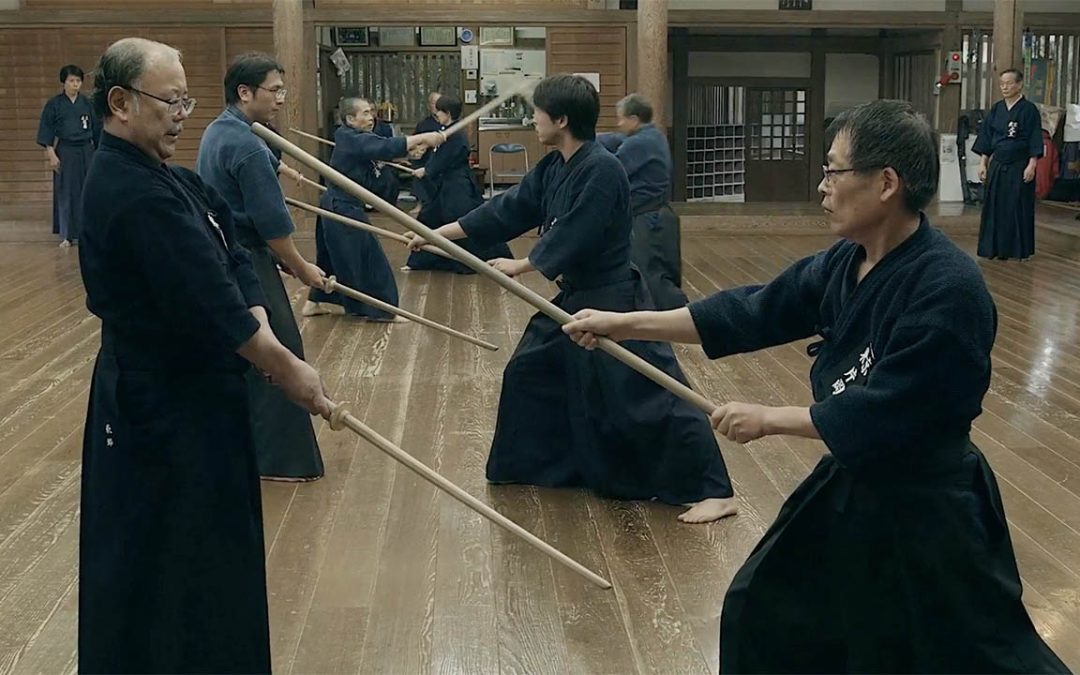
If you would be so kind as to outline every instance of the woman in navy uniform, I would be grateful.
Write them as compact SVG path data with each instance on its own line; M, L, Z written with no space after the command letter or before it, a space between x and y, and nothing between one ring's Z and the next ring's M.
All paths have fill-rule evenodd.
M418 219L429 227L434 228L457 220L482 204L483 200L468 161L470 151L466 134L457 133L448 138L445 144L432 151L425 165L418 170L418 175L426 181L428 198L423 204ZM463 274L473 274L472 270L461 263L426 251L415 251L410 254L404 270L423 270L448 271ZM437 99L435 115L442 129L450 126L460 118L462 104L456 96L444 95ZM465 238L457 243L482 259L509 258L512 254L506 243L498 242L486 247L477 247Z
M799 261L768 284L726 290L677 310L621 314L583 310L563 329L586 348L595 347L595 334L622 340L667 340L701 344L711 359L821 336L808 350L815 359L810 376L815 403L808 407L771 407L731 401L711 414L714 426L730 440L743 443L769 435L791 435L823 440L827 453L791 497L730 584L721 616L720 671L736 673L828 672L1023 673L1067 672L1065 667L1036 632L1021 600L1021 582L993 470L968 435L989 385L997 313L976 263L933 226L922 212L937 190L939 168L936 135L926 120L903 102L878 100L839 115L829 129L831 148L820 189L833 231L844 239L829 249Z
M1044 152L1040 112L1037 106L1023 96L1023 77L1019 70L1009 69L1000 74L999 85L1004 99L994 104L981 127L972 151L981 155L980 178L986 185L977 250L979 257L1026 260L1034 253L1035 165Z
M343 124L334 133L335 144L331 157L331 166L373 193L382 196L386 189L386 173L395 170L381 165L381 161L389 161L406 155L409 150L420 147L438 147L445 138L440 132L385 138L373 133L374 117L371 104L365 98L349 97L342 102ZM392 268L378 240L371 234L320 216L316 224L316 239L317 263L327 274L336 276L340 283L396 306L398 302L398 291ZM307 316L330 313L343 313L373 321L392 321L393 315L339 294L312 289L302 312ZM332 184L319 201L323 208L363 222L370 222L361 202Z
M586 487L613 498L651 500L692 507L678 517L685 522L703 523L735 514L732 484L705 414L607 354L588 354L574 347L551 318L539 313L531 318L504 374L495 433L486 468L488 481L556 487ZM580 76L561 74L543 80L534 91L536 131L541 142L555 147L518 184L462 218L436 230L448 239L470 238L477 247L504 242L542 226L543 234L526 259L495 258L488 263L511 277L537 270L562 290L552 302L571 313L590 306L619 311L654 309L644 282L630 260L631 207L629 182L620 161L593 140L599 112L599 96L592 84ZM686 381L669 344L635 342L626 347L676 379ZM416 236L410 246L417 250L425 241Z
M83 82L84 72L77 65L66 65L60 70L59 78L64 90L49 100L42 110L36 142L44 147L47 159L54 174L53 187L53 233L61 236L61 248L77 242L81 226L81 205L83 186L94 148L100 134L100 124L90 101L79 93Z
M101 147L94 157L86 182L85 225L78 255L89 309L101 319L101 347L94 369L83 441L80 534L78 668L81 673L268 673L271 667L266 594L261 499L244 374L254 366L272 380L293 404L327 416L330 408L317 373L278 342L268 326L265 297L246 250L238 243L229 206L191 171L164 163L172 156L184 124L194 108L178 51L161 44L133 37L111 45L100 59L95 78L95 105L105 121Z

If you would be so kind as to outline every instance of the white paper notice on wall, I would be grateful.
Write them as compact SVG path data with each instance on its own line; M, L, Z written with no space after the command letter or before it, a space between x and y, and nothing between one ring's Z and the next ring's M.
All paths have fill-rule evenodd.
M466 89L464 93L465 93L465 103L470 104L475 104L477 101L477 90L473 89Z
M600 88L600 74L595 72L590 73L586 72L573 73L573 74L584 78L591 82L599 94Z
M1067 104L1066 109L1066 117L1064 131L1064 142L1073 142L1080 141L1080 105L1074 104Z
M479 68L480 59L478 46L466 45L461 47L461 70L474 70Z

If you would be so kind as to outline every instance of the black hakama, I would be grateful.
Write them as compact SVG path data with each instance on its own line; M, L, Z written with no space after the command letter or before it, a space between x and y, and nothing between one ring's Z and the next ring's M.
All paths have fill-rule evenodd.
M810 375L815 400L809 413L829 452L784 503L778 516L734 578L727 593L721 618L720 671L736 673L827 672L1066 672L1063 665L1037 634L1021 601L1021 585L997 484L986 460L968 438L988 385L997 312L975 263L924 219L917 231L873 268L860 284L855 279L866 251L848 241L795 264L768 285L728 290L689 305L706 353L712 358L769 347L820 334L824 339L808 349L816 358Z
M996 102L984 120L972 152L990 156L977 252L980 257L1025 259L1034 254L1034 236L1035 180L1024 183L1023 174L1030 158L1043 156L1043 144L1040 112L1035 105L1022 96L1010 110L1004 101Z
M705 414L606 354L579 350L552 320L538 313L531 319L504 373L495 435L487 465L487 480L498 483L519 483L556 487L587 487L607 496L626 499L657 499L673 505L733 496L732 487L713 432ZM623 311L653 308L646 286L629 260L630 209L628 181L618 160L594 143L588 141L566 163L560 153L549 153L518 185L459 220L466 234L480 245L507 240L543 225L545 232L528 257L534 267L548 279L558 278L562 291L552 302L571 313L586 307ZM686 381L668 344L651 342L630 342L623 345L679 381Z
M391 266L379 241L372 234L320 217L316 226L317 249L316 262L328 275L334 274L341 284L397 306L399 301L398 291ZM331 166L370 191L389 201L389 191L393 189L396 200L397 177L386 174L395 170L378 164L406 155L407 137L385 138L370 132L365 132L343 125L335 131L335 145L331 158ZM320 200L324 208L365 223L370 222L362 203L336 186L331 186ZM334 293L329 294L313 288L307 297L310 301L342 305L348 314L376 320L391 320L393 315Z
M102 344L94 370L83 443L80 533L78 668L83 673L270 672L270 656L260 489L243 374L251 368L235 352L259 327L247 307L266 304L245 250L236 243L227 205L189 170L157 164L131 144L104 133L86 182L85 227L79 253L89 309L102 319Z
M679 218L668 205L671 188L672 163L668 141L653 124L643 124L630 136L614 133L598 134L598 142L615 155L626 170L631 192L631 206L634 217L631 235L631 260L642 273L656 309L665 310L686 306L687 298L682 290L681 253Z
M425 166L425 178L427 182L428 198L423 204L418 219L432 229L458 220L482 204L483 200L468 163L469 148L466 138L461 134L454 134L441 146L434 151ZM473 274L473 270L454 260L425 251L413 251L405 264L413 270L447 271L462 274ZM454 242L483 260L512 257L512 253L504 241L480 248L467 238Z
M389 262L375 235L320 216L316 223L316 257L318 264L328 276L333 275L343 284L396 306L399 301L397 288ZM393 315L337 293L330 294L313 288L307 296L312 302L329 302L342 305L348 314L378 320L390 320ZM324 209L364 222L363 209L355 199L342 197L340 192L332 190L323 194L319 204Z
M300 359L304 359L302 338L275 257L266 242L290 236L294 227L285 203L278 175L279 161L262 140L251 132L251 122L235 106L229 106L208 126L201 139L196 165L200 177L222 195L236 224L239 242L249 250L253 267L265 295L269 324L277 340ZM266 478L313 480L324 476L324 465L310 415L252 369L246 375L259 474Z

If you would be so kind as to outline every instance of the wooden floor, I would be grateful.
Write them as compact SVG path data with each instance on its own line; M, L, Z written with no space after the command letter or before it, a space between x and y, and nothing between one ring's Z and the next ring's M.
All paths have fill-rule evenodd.
M402 305L501 345L495 355L413 325L375 326L340 318L301 319L306 349L334 396L369 424L468 490L614 582L614 591L598 591L492 526L351 435L317 424L328 475L314 485L265 484L264 495L273 657L277 673L707 673L718 668L718 616L726 586L781 504L823 451L818 442L775 437L742 446L722 442L740 502L741 515L710 526L680 526L672 506L607 501L582 492L486 486L482 473L494 424L502 369L531 311L521 302L477 277L400 274ZM77 538L80 446L90 372L99 340L98 322L85 311L75 252L44 244L1 244L0 249L0 618L0 672L59 673L75 669ZM1032 617L1042 634L1073 670L1080 665L1080 263L1042 254L1028 263L981 263L1001 313L992 386L973 436L998 472ZM697 348L679 348L681 363L698 388L714 400L806 405L808 360L800 344L710 363ZM714 236L694 234L684 245L686 287L694 298L721 288L767 280L796 258L829 244L829 237ZM551 285L533 277L532 286L548 293Z

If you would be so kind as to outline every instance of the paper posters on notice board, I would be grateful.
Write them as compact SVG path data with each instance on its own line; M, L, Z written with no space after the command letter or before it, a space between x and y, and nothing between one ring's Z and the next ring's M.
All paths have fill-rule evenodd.
M600 90L600 74L595 72L590 73L586 72L580 72L578 73L572 73L575 75L580 76L586 79L592 83L596 89L599 94Z
M475 70L479 68L480 62L479 47L472 45L465 45L461 47L461 70Z

